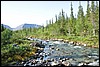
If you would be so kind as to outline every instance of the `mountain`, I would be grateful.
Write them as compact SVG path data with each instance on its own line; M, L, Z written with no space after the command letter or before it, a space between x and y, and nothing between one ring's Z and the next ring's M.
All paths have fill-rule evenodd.
M41 27L41 25L33 24L22 24L13 29L13 31L20 30L27 28L37 28Z
M12 30L14 29L9 26L4 24L0 24L2 25L6 28Z
M11 28L10 26L3 24L4 27L11 30L16 31L17 30L21 30L27 28L37 28L41 27L41 25L33 24L28 24L24 23L26 24L22 24L18 26L15 28Z

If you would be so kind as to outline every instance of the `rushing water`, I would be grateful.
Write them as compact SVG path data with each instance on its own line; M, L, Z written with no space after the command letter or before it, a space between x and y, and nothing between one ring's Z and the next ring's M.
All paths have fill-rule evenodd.
M43 55L43 59L42 60L52 59L56 59L54 60L59 61L61 59L67 58L66 62L68 62L74 66L75 64L76 66L80 63L88 63L88 66L90 62L90 65L98 66L99 64L99 49L97 48L93 48L82 46L76 46L66 43L65 43L58 41L49 41L48 43L44 42L48 45L45 45L45 47L43 51L42 53L41 51L41 55ZM39 61L41 61L41 58L40 57L36 59ZM32 66L31 64L30 66Z
M60 58L58 57L65 58L72 58L73 60L71 61L80 62L85 62L90 61L94 61L98 59L99 61L99 49L97 48L93 48L81 46L74 46L70 44L60 42L59 44L54 44L51 40L51 44L50 42L49 44L45 46L44 51L46 53L51 53L51 55L47 58ZM55 49L49 49L53 47ZM48 46L53 45L50 47ZM57 50L58 49L60 50ZM44 58L45 60L45 57Z

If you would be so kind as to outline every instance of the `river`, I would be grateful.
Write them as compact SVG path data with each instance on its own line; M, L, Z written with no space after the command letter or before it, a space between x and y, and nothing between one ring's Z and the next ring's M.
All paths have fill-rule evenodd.
M22 63L22 66L58 66L56 65L61 66L61 65L68 66L82 66L82 65L86 66L84 65L89 66L99 66L99 50L98 48L94 48L82 46L77 46L70 44L58 41L51 41L45 42L47 41L42 40L43 43L44 41L45 47L42 52L38 53L37 53L39 57L35 59L34 58L32 59L27 60L27 61ZM37 41L41 41L40 39Z

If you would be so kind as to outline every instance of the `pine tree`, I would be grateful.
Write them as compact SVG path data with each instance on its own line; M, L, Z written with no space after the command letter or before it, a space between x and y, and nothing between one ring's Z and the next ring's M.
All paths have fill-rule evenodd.
M61 14L62 14L61 17L61 29L64 25L65 18L63 8Z
M74 33L74 28L75 30L74 26L75 24L74 21L74 17L73 12L72 1L71 3L71 12L70 16L69 29L69 35Z
M84 33L84 28L85 30L84 26L85 28L84 17L83 7L81 6L81 2L79 2L79 9L78 14L77 27L77 33L78 31L80 35L81 33L82 37Z
M68 22L69 18L68 17L66 12L66 14L65 25L65 31L67 36L68 30Z
M49 20L49 24L51 25L51 20Z
M63 35L65 35L65 18L63 9L62 8L61 16L60 29L60 33Z
M1 25L1 32L5 30L5 29L2 23Z
M46 31L48 31L48 20L46 20Z
M91 3L91 20L93 27L93 34L95 37L96 33L95 30L96 32L96 28L95 17L95 5L93 0Z
M91 22L90 12L90 8L89 1L87 1L87 9L85 19L85 33L86 35L90 35L91 33L92 24L91 26L92 23Z
M96 26L96 34L98 34L99 30L99 8L97 0L96 3L95 12L95 16L96 20L95 18Z
M53 23L53 17L52 19L52 25Z
M55 23L56 23L58 19L56 14L55 16L56 20Z

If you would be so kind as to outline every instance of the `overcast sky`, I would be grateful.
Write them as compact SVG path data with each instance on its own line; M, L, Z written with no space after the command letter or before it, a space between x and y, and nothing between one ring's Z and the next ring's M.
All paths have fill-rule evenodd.
M61 12L62 8L66 14L67 13L68 16L70 16L70 9L71 5L70 7L71 2L72 2L74 15L76 14L77 15L79 3L79 1L5 1L1 1L1 23L8 25L13 28L17 27L17 26L25 23L34 24L42 25L46 25L46 20L49 20L53 18L55 22L55 14L59 15L59 12ZM81 5L83 6L84 13L86 14L87 5L87 1L81 1Z

